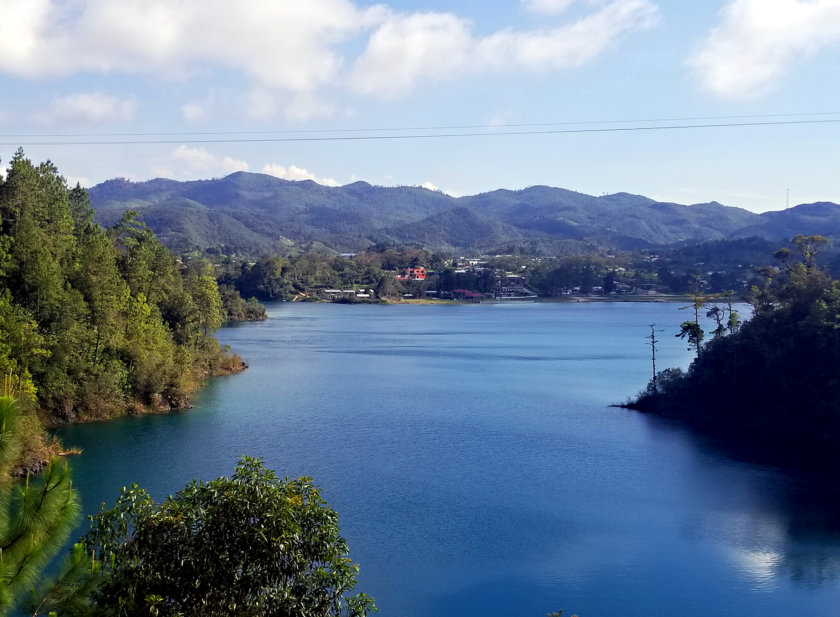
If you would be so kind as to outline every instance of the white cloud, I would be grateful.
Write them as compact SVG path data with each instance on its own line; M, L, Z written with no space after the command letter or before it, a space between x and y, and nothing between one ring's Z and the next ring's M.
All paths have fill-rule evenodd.
M206 103L198 101L191 101L181 106L181 114L184 120L191 123L196 123L204 121L208 119L210 115L208 106Z
M152 168L151 172L153 176L176 179L200 179L223 176L239 171L248 171L249 165L244 161L238 160L228 156L217 156L202 148L192 148L185 145L180 145L167 156L161 164Z
M526 9L539 13L556 14L562 13L564 11L576 1L574 0L520 0Z
M267 120L281 114L288 120L302 122L315 118L322 118L332 116L335 111L335 107L315 94L305 93L294 94L280 93L264 88L255 88L245 93L243 100L244 113L251 119L260 120Z
M45 125L96 125L111 122L127 121L132 119L137 108L137 102L131 99L123 99L97 92L71 94L54 98L46 109L35 114L36 120Z
M0 0L0 72L29 77L61 76L84 72L105 73L119 72L155 75L185 75L200 69L232 69L243 73L260 86L295 92L311 92L334 81L343 61L335 46L375 24L382 8L359 8L349 0L320 0L316 2L250 2L241 4L223 0L147 0L142 3L107 0L26 0Z
M454 197L459 197L459 195L453 191L445 190L439 187L433 183L429 181L424 181L420 186L428 190L443 193L449 196Z
M293 165L287 167L278 164L266 163L262 169L262 173L274 176L281 179L298 181L301 180L311 180L319 184L327 186L336 187L341 185L335 179L331 178L321 178L306 169Z
M504 30L482 38L473 36L469 22L449 13L422 13L407 15L392 15L373 33L365 50L358 60L352 74L352 87L359 93L395 99L426 81L449 80L461 75L490 72L525 70L537 72L576 67L590 61L628 33L654 27L658 20L658 8L648 0L614 0L572 24L550 29L517 32Z
M0 0L0 73L29 78L46 78L85 74L123 74L182 80L197 76L214 77L223 72L245 77L239 112L260 120L281 116L297 121L333 115L337 110L330 99L332 93L346 88L363 95L387 96L405 93L425 80L452 79L458 75L505 70L556 70L578 65L593 58L625 34L653 26L658 12L652 0L589 0L584 4L593 8L580 20L557 28L517 32L506 30L481 38L473 34L471 22L451 13L399 13L382 5L366 6L358 0L320 0L316 2L260 1L236 3L225 0L146 0L142 3L99 0ZM211 108L193 99L182 105L181 114L187 121L203 121ZM527 0L528 9L557 13L573 0ZM349 50L365 48L360 57Z
M315 118L321 118L333 116L335 113L335 106L332 104L315 95L307 94L301 94L289 98L283 107L284 111L284 116L289 120L303 122Z
M840 3L836 0L731 0L722 11L720 23L713 29L688 60L687 64L694 69L704 87L723 97L750 99L765 94L787 73L799 63L816 54L830 44L840 42Z

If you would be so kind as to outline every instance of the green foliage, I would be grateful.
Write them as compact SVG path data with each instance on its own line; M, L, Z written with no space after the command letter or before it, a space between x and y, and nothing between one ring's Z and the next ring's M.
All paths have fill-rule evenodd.
M798 233L791 241L797 249L802 257L804 265L808 269L814 268L815 262L815 256L819 253L820 247L827 244L827 239L820 235L814 235L806 236Z
M0 398L0 485L6 482L12 466L17 460L21 445L19 440L15 436L15 429L17 424L18 414L16 401L8 396L4 396Z
M0 442L0 463L4 468L0 477L0 615L7 615L19 604L27 590L37 583L44 568L64 543L78 518L79 510L78 497L72 487L69 468L65 463L56 459L49 464L39 478L11 485L5 472L15 457L16 426L18 411L16 400L4 395L0 399L0 423L2 430Z
M181 265L133 212L125 213L107 233L95 221L87 193L78 186L71 189L50 162L35 165L19 151L11 161L5 182L0 185L0 373L9 377L26 408L37 406L57 420L104 418L136 407L136 403L160 409L186 404L189 392L224 359L212 333L223 323L222 304L212 265L196 260Z
M697 355L699 356L704 333L699 324L693 321L683 321L680 326L680 332L674 335L682 339L686 339L689 345L688 349L694 349Z
M266 319L266 312L265 308L256 298L252 297L246 302L235 288L229 285L219 285L219 293L222 306L223 321L258 321Z
M83 543L94 552L101 567L101 584L91 596L102 614L127 615L153 614L164 616L198 615L223 617L240 615L363 616L375 608L370 597L363 594L350 596L358 569L347 557L347 542L340 536L336 513L328 507L308 478L281 481L257 459L244 457L231 478L224 477L208 482L194 482L159 505L137 486L124 489L114 508L98 513Z
M578 288L577 293L589 293L593 287L601 283L606 273L603 259L595 255L588 256L578 255L559 259L545 264L544 267L535 272L531 281L535 288L547 296L558 296L569 292L574 288Z
M682 418L689 422L717 428L753 441L761 439L783 439L787 448L810 447L816 452L820 446L835 447L840 443L840 282L831 279L816 267L812 247L801 252L803 261L791 264L785 271L775 273L762 289L756 289L753 298L755 313L744 325L729 303L717 320L716 336L703 346L703 351L685 373L658 374L658 392L650 386L630 407ZM695 322L684 322L683 329L691 337Z
M42 580L38 587L31 590L28 607L33 616L44 615L60 615L70 617L86 617L97 614L91 598L102 581L104 575L101 564L92 555L87 553L87 547L82 543L75 543L69 555L62 564L55 578Z
M379 245L423 246L433 250L511 253L518 249L531 254L563 255L570 246L580 248L593 243L613 249L628 250L710 241L720 242L720 249L734 255L741 237L758 236L778 241L802 230L838 230L838 208L832 204L802 206L778 213L756 214L714 203L689 206L658 202L626 193L596 197L557 188L535 186L517 191L502 190L458 198L414 187L375 187L360 181L343 187L326 187L310 182L289 182L259 174L237 173L221 179L184 183L158 179L137 184L117 178L90 189L102 223L115 224L124 210L142 202L145 219L172 251L184 252L197 249L254 257L267 254L289 255L290 248L298 252L317 242L330 253L357 252ZM728 279L719 289L734 288L734 281ZM750 260L733 262L749 269ZM700 258L687 265L709 260Z

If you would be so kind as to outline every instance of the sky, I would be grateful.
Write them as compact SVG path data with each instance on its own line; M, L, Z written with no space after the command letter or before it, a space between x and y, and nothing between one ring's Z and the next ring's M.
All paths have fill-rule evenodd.
M840 0L394 0L385 3L333 0L0 0L0 167L4 167L20 146L32 161L52 160L71 184L92 185L117 176L139 181L159 177L186 180L220 177L242 170L337 186L361 180L382 186L421 186L458 196L546 184L594 195L627 192L684 204L714 201L759 212L815 201L840 201Z

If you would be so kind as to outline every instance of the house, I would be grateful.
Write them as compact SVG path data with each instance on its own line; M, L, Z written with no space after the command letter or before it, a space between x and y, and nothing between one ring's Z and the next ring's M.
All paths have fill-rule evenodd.
M408 267L410 268L406 268L404 274L397 275L397 280L404 281L410 280L417 281L425 281L427 274L425 267L418 267L414 268Z

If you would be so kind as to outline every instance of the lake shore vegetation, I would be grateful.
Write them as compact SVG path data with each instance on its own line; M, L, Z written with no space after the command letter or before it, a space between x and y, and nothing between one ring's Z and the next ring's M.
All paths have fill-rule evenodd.
M689 247L631 252L617 252L595 247L590 252L551 256L525 253L512 246L510 254L464 256L419 248L379 247L364 252L339 255L318 252L279 256L263 256L255 259L207 254L201 256L214 262L221 284L238 291L241 297L254 297L264 301L396 302L429 299L461 302L506 299L525 299L581 301L620 301L668 299L688 296L698 291L708 294L721 293L731 289L744 290L761 282L755 268L773 264L773 245L756 238L728 243L716 242L707 247Z
M256 301L246 302L230 289L219 290L213 265L201 258L178 260L132 212L128 212L109 230L95 223L88 195L79 185L71 189L51 162L34 164L19 150L0 179L0 374L6 375L20 406L19 430L22 446L15 467L20 474L44 466L56 449L44 436L44 429L61 422L99 420L119 415L188 407L191 393L210 375L242 370L244 362L216 341L212 334L227 319L263 319L264 313Z
M796 236L793 241L796 251L785 249L778 251L779 267L763 269L764 284L753 286L747 298L752 306L753 316L746 324L729 327L721 314L711 339L704 343L695 333L696 321L683 322L682 333L698 355L687 370L671 368L658 372L643 392L624 406L632 409L680 420L696 427L736 437L742 441L800 450L807 448L813 453L835 449L840 443L840 283L818 268L815 257L825 240L819 236ZM709 317L717 316L710 308Z

